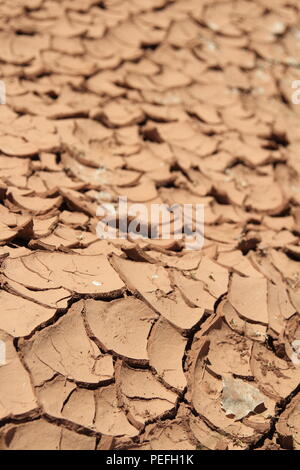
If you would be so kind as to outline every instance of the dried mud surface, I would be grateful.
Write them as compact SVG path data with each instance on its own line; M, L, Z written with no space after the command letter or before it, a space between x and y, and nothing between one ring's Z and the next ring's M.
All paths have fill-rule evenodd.
M0 5L0 77L6 84L8 104L0 106L0 241L1 281L0 344L6 358L0 364L0 449L237 449L300 449L300 136L300 106L292 104L292 81L300 79L300 13L298 0L213 1L205 0L103 0L1 0ZM178 241L100 240L96 233L98 205L115 202L120 195L127 195L130 203L203 203L205 207L205 245L201 251L186 251Z

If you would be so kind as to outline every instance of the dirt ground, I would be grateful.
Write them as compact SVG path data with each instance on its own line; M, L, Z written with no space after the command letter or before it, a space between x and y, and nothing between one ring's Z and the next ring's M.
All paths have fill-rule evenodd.
M0 109L0 449L160 449L189 450L300 449L300 9L299 0L103 0L0 0L0 75L2 93ZM99 235L99 207L107 214L122 196L149 209L155 204L204 205L204 247L189 250L183 237L135 239L127 225L125 238L101 239ZM150 231L151 222L142 220Z

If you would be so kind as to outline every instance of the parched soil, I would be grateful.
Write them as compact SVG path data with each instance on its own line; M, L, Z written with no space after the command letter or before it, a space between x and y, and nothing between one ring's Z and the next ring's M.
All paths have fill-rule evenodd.
M6 89L6 104L0 104L0 449L160 449L189 450L300 449L300 92L300 0L13 0L0 0L0 78ZM197 250L187 249L184 239L134 238L128 226L124 238L99 239L99 208L109 213L122 195L128 198L129 207L139 202L149 209L155 204L204 204L205 223L204 246ZM150 231L151 222L140 219Z

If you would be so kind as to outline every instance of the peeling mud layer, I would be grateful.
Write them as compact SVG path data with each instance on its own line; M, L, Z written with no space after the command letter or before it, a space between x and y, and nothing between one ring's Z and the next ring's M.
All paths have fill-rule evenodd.
M136 0L0 0L0 77L6 88L6 104L0 104L0 449L139 449L210 450L300 449L300 105L295 104L293 82L300 79L300 0L150 0L143 2ZM205 244L200 251L187 251L175 240L100 240L96 233L98 205L117 202L118 196L127 196L129 203L205 204Z

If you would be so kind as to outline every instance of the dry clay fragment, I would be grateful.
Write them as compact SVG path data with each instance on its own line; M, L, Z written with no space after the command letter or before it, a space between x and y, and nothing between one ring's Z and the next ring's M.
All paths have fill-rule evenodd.
M217 309L217 313L225 318L227 325L234 331L254 341L265 342L266 338L267 326L255 323L251 323L244 320L239 316L237 312L229 302L226 298L218 304Z
M157 312L163 316L176 327L181 330L186 330L190 329L198 323L204 314L204 309L190 307L185 301L179 290L173 289L171 285L167 270L161 266L148 263L136 262L131 261L112 255L111 260L113 267L115 268L130 290L139 295Z
M157 192L154 183L149 179L145 177L142 177L139 183L135 186L127 187L123 187L119 186L114 188L119 196L124 196L128 197L128 200L132 202L136 202L140 203L150 201L157 197Z
M250 363L253 375L263 393L272 399L278 401L285 399L296 389L300 382L300 369L296 368L294 364L278 357L271 351L261 344L255 343L253 346L252 355Z
M42 325L54 317L56 313L56 310L36 303L17 295L1 290L0 293L1 311L0 318L0 328L15 337L21 337L30 335L38 326Z
M250 362L252 346L252 341L232 331L221 318L217 318L211 325L206 334L210 342L209 346L209 350L207 355L208 363L207 367L220 377L226 374L235 374L244 377L251 377L252 375L250 367Z
M206 311L212 313L214 310L214 306L216 299L208 291L207 287L203 281L196 280L192 277L188 277L188 273L185 277L181 272L173 270L172 273L172 278L175 284L178 288L182 294L185 300L189 305L202 308Z
M109 302L97 301L89 299L84 302L86 320L90 331L91 337L105 350L114 353L131 361L144 364L148 362L147 341L153 322L157 319L157 315L146 305L141 301L132 297Z
M200 418L190 414L188 423L190 429L195 437L199 443L196 448L199 450L243 450L247 448L247 444L243 443L242 441L231 439L212 429Z
M33 238L37 238L46 236L50 235L50 234L56 226L57 224L58 218L55 216L48 219L42 219L34 218L33 221Z
M187 431L181 420L177 419L178 420L168 420L154 424L149 424L146 428L144 436L144 443L149 445L149 450L195 450L196 446L191 440Z
M290 320L286 322L285 329L282 339L285 344L285 351L288 356L295 366L300 367L300 315L296 313Z
M7 225L0 222L0 245L4 245L14 239L17 235L17 230L14 230L8 227Z
M70 212L65 210L60 213L59 218L60 222L66 225L68 225L76 227L81 227L85 225L88 221L89 220L88 216L80 212Z
M275 284L269 281L268 284L268 300L269 322L269 328L270 332L273 336L280 335L284 330L285 323L288 319L294 315L295 309L291 303L289 298L288 293L283 283L279 283Z
M207 423L222 434L225 434L235 439L238 439L245 443L255 442L261 434L269 429L270 423L268 417L275 412L274 407L275 403L266 396L264 400L265 410L261 410L259 414L247 417L248 423L244 420L240 421L235 421L230 417L227 416L221 406L222 392L223 387L222 380L217 378L215 374L205 365L207 355L209 351L209 341L205 339L195 343L196 351L191 357L195 357L189 369L188 378L188 390L187 399L190 401L197 412Z
M80 382L95 384L108 381L112 379L114 371L111 356L103 356L93 341L88 338L84 325L82 314L84 303L81 301L76 303L69 309L68 313L61 318L53 325L37 333L33 339L25 345L23 352L23 356L26 363L31 372L34 384L38 385L52 377L54 373L59 373L67 378Z
M18 259L7 259L1 268L7 278L28 288L33 289L58 289L62 287L72 292L83 294L89 294L103 296L107 296L118 295L122 290L124 285L120 278L110 265L106 257L102 255L92 256L85 256L77 254L73 254L41 252L38 251Z
M235 379L229 375L223 377L222 406L226 413L226 415L233 415L235 420L239 420L246 416L250 413L254 411L257 406L264 403L265 397L257 388L239 379Z
M3 180L8 179L13 179L28 175L30 172L30 161L26 159L22 159L15 157L9 157L0 155L0 176ZM0 190L3 192L3 189Z
M56 419L58 418L62 418L62 412L65 404L68 400L74 390L76 390L76 383L69 381L64 377L60 375L55 374L51 380L47 380L42 386L37 386L35 389L38 400L42 407L44 412L49 416ZM34 380L36 379L34 376Z
M243 255L240 251L236 250L236 251L221 253L218 257L218 262L224 266L243 276L250 277L263 277L262 274L257 271L253 266L247 257L243 256Z
M300 450L300 399L299 394L294 397L290 404L287 407L280 417L278 423L276 427L278 432L281 444L284 448L289 449Z
M91 233L86 231L75 230L72 228L59 225L50 235L45 237L38 240L31 240L28 246L31 248L45 248L50 251L62 249L66 248L81 247L87 246L92 243L97 241L97 237Z
M24 196L20 194L16 191L11 191L9 195L9 199L17 206L35 215L43 215L53 210L58 209L62 202L62 197L59 196L55 198L41 198L37 196Z
M17 425L7 425L2 431L2 435L0 439L0 449L3 450L94 450L96 446L96 439L97 438L81 434L75 432L48 422L42 419L40 419Z
M168 321L163 318L160 318L153 327L148 342L148 352L150 365L158 374L161 380L171 386L181 391L186 387L186 378L183 371L183 359L187 342L187 341Z
M76 388L63 407L61 414L63 418L71 422L76 423L84 427L109 436L123 436L130 437L138 435L137 429L130 424L123 411L118 405L116 386L113 384L106 387L101 387L96 390L91 390L80 388Z
M179 253L166 252L164 253L157 251L150 251L149 255L157 261L163 262L161 263L166 266L175 268L181 271L189 271L197 268L203 256L202 252L196 252L198 251L190 252L184 252L180 257Z
M16 418L20 418L32 415L36 411L38 407L29 376L20 360L13 344L13 338L4 332L0 330L0 381L1 385L0 390L0 420L14 417Z
M52 309L63 309L67 308L71 296L70 292L63 288L52 289L44 290L31 290L20 284L8 279L3 275L3 284L7 289L11 293L17 296L21 296L25 299L31 300L39 304L44 307L48 307ZM33 310L37 309L33 306Z
M227 269L211 260L205 255L201 260L197 270L192 273L194 279L202 281L206 287L206 289L213 297L218 298L222 295L227 292L228 286L229 273Z
M253 322L260 323L264 325L268 325L269 315L268 316L267 297L267 280L265 279L249 277L248 278L233 274L228 295L228 300L242 318Z
M150 371L143 369L135 369L131 368L124 363L119 362L115 367L116 377L116 383L118 395L121 405L126 409L128 419L136 428L141 428L147 421L159 418L171 412L174 408L176 404L178 395L164 387L154 376Z
M39 150L38 146L33 143L31 143L22 138L18 136L2 135L0 138L0 149L4 154L21 157L26 157L31 156L37 154Z

